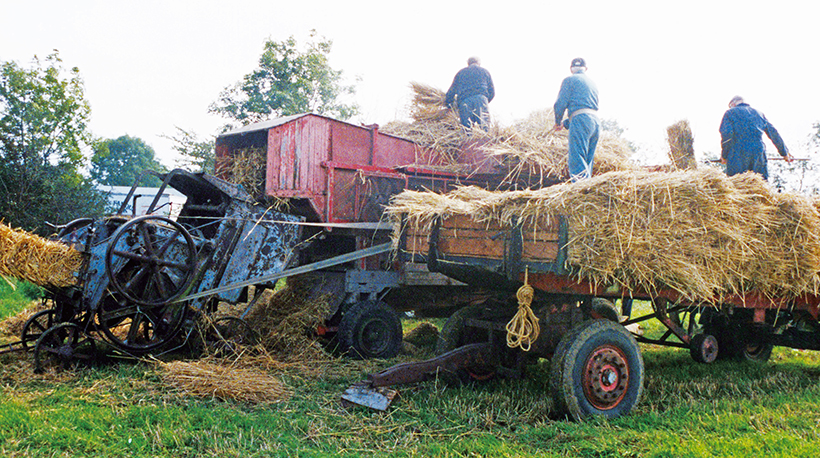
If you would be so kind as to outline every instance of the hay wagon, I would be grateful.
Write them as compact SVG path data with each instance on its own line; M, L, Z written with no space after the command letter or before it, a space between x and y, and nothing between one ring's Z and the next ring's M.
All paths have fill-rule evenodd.
M557 409L576 419L597 415L612 418L626 414L640 401L644 380L644 366L638 342L688 349L694 360L708 364L719 358L736 358L748 361L767 361L774 346L820 350L820 325L818 317L820 298L812 294L774 296L754 289L741 294L728 294L715 301L696 300L670 287L644 288L591 281L570 267L571 228L568 217L530 219L523 223L503 224L497 221L476 222L470 214L439 214L429 226L403 222L400 243L403 255L425 260L429 269L470 285L480 285L499 294L491 301L458 309L442 328L437 351L439 356L427 361L399 365L370 376L368 381L350 389L342 398L359 404L385 406L389 403L378 390L396 384L421 381L431 377L453 378L460 381L485 379L498 375L521 376L527 363L542 357L551 359L551 390ZM650 338L633 325L655 319L667 329L660 337ZM640 316L630 316L631 299L651 301L653 312ZM523 301L528 305L540 329L533 332L532 321L520 321ZM626 305L624 311L614 308L619 299ZM526 285L532 288L528 297Z

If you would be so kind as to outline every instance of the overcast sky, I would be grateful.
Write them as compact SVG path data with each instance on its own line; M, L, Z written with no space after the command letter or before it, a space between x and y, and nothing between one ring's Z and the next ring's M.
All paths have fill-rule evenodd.
M15 61L28 68L34 55L43 58L57 48L66 68L79 67L92 109L91 131L97 137L115 138L125 134L139 137L155 148L162 163L174 165L170 143L160 136L174 134L176 126L195 132L202 138L214 135L225 121L206 110L224 88L233 84L255 68L266 38L281 41L292 35L303 44L312 29L333 41L330 64L351 79L360 77L356 100L363 114L354 122L382 124L405 117L412 80L446 89L469 55L477 55L494 78L497 96L490 106L493 117L506 124L552 105L573 56L584 57L600 90L600 117L614 120L627 129L626 136L661 161L665 160L665 128L682 118L691 121L697 153L719 151L718 125L732 95L740 94L769 118L796 156L805 156L813 122L820 122L820 60L817 55L820 2L802 0L758 1L540 1L456 2L418 0L403 2L367 1L139 0L0 0L0 61Z

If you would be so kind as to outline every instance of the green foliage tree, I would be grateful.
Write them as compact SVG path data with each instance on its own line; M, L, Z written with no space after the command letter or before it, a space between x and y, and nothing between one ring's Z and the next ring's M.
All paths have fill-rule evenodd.
M71 68L69 78L63 78L60 56L56 51L43 62L35 57L29 70L12 61L0 63L0 193L0 219L11 225L45 235L51 232L45 222L63 223L76 218L99 216L104 211L105 197L94 189L92 183L81 175L79 171L84 162L83 149L89 143L91 136L87 127L91 109L84 97L84 85L77 68Z
M164 137L174 142L172 148L180 155L180 159L175 162L175 166L193 172L203 172L213 174L215 170L215 160L214 139L200 140L195 133L176 127L177 131L176 135Z
M358 113L358 107L354 104L347 104L342 101L343 96L355 94L355 87L342 84L342 71L333 69L329 64L328 58L333 42L324 38L317 40L315 29L310 36L310 40L302 50L293 36L281 42L269 40L264 43L264 51L259 60L259 68L244 76L242 81L224 90L215 103L211 104L209 112L216 113L245 125L272 118L308 112L312 112L346 120Z
M165 174L168 170L155 157L155 151L140 138L124 135L116 139L110 139L100 140L94 143L93 148L94 152L91 159L90 177L98 184L112 186L131 186L145 170L151 170ZM158 178L152 175L145 175L139 184L142 186L158 186L162 183Z

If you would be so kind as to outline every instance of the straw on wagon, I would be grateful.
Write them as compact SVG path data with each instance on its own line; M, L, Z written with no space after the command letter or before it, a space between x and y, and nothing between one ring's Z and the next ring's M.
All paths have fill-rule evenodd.
M568 180L567 159L568 140L566 131L554 132L554 116L551 110L537 111L525 119L507 127L494 123L485 131L479 128L465 129L461 126L456 112L447 108L444 103L445 96L444 92L431 86L413 82L411 88L414 94L409 110L412 122L395 121L384 126L382 131L410 139L434 157L424 157L419 159L433 164L442 165L454 171L461 171L466 164L458 163L466 143L470 142L485 152L487 157L500 161L507 176L505 182L525 186L541 186L549 182ZM636 167L629 158L633 152L628 144L616 136L605 133L600 138L596 154L593 173L599 174L615 170L628 170Z
M676 169L695 169L697 166L694 154L694 138L688 120L681 120L672 125L667 128L667 139L670 147L669 154L672 166Z
M14 229L0 222L0 275L15 277L42 286L65 287L76 283L76 275L82 266L83 260L82 254L63 243L51 241L19 229Z
M473 187L462 187L446 195L409 191L396 196L386 211L395 218L406 214L409 223L425 231L437 216L467 215L477 222L497 222L509 226L515 218L528 227L537 227L533 223L564 215L569 226L568 265L578 277L603 285L621 285L628 289L640 288L651 292L670 287L692 302L715 302L726 296L754 290L770 297L820 292L820 216L813 200L799 195L777 193L757 175L749 173L730 177L711 169L662 173L639 171L612 172L591 179L534 190L495 192Z

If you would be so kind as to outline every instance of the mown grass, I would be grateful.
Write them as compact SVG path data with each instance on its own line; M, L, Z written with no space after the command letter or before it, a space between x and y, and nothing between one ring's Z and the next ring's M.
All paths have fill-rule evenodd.
M555 417L548 390L549 362L545 360L528 369L525 379L505 379L479 385L453 388L434 381L400 388L401 396L386 413L340 406L339 393L368 373L409 358L371 362L340 361L314 377L293 370L278 374L296 393L290 400L270 405L251 405L185 397L162 385L158 371L148 362L131 362L87 368L62 376L34 376L20 355L6 355L0 361L0 456L200 457L278 456L321 457L329 456L464 457L597 457L816 456L820 437L820 366L817 353L777 348L769 364L723 362L705 366L694 362L684 350L642 345L646 366L646 386L643 400L630 416L611 421L596 419L576 424Z

